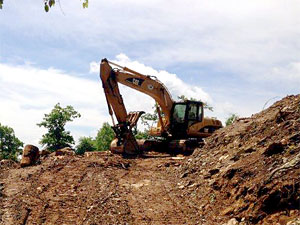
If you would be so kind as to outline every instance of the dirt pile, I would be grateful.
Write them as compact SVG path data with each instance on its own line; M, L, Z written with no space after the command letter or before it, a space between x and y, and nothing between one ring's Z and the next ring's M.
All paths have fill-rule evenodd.
M0 163L0 224L204 224L208 225L219 224L295 224L299 223L300 165L300 95L286 97L269 108L249 118L242 118L234 124L220 130L207 140L204 147L195 151L193 155L187 157L179 156L175 157L160 153L148 153L143 158L127 159L108 153L91 152L81 156L69 154L41 154L40 162L33 166L22 168L14 163L7 161Z
M82 156L63 155L59 156L51 155L41 157L40 164L25 168L15 167L0 169L0 188L1 192L0 201L0 224L121 224L174 224L197 223L199 216L197 209L190 205L189 199L185 199L176 191L179 186L172 172L175 167L181 167L182 157L173 157L159 153L150 153L142 158L125 159L118 155L114 155L107 152L91 152Z
M4 182L1 203L0 224L96 224L101 224L101 221L112 224L117 224L127 221L131 221L129 209L125 200L119 199L118 176L119 171L125 170L132 163L119 157L112 157L107 153L98 153L89 157L61 156L51 156L41 159L41 164L32 167L12 169L1 174L1 178Z
M220 130L206 140L206 145L201 149L197 149L194 153L177 172L177 177L181 178L183 184L187 187L184 193L184 198L189 198L197 206L204 217L213 224L219 224L226 219L234 218L242 224L254 224L258 223L269 224L284 224L293 218L300 217L300 99L300 95L296 96L289 96L277 102L267 109L249 118L241 118L232 125Z

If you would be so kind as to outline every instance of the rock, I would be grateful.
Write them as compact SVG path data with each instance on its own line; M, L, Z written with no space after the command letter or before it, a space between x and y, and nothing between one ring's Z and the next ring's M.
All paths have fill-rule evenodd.
M230 219L226 224L227 225L237 225L240 223L234 218Z
M284 150L283 144L280 142L275 142L271 144L264 150L263 154L267 156L269 156L280 153Z
M57 150L55 153L56 156L68 155L71 156L75 155L75 152L69 147L65 147L65 148Z
M178 188L180 189L184 189L186 187L184 185L180 185Z
M282 145L287 145L288 143L288 141L287 140L283 138L280 142Z
M23 151L21 162L21 167L24 167L29 166L35 164L37 160L38 160L40 155L39 154L39 150L36 146L32 145L26 145Z

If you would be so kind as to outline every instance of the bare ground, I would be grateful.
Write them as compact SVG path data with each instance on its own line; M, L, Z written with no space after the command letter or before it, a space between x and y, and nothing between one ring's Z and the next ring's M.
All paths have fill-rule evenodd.
M30 167L22 168L16 163L0 161L0 224L190 224L276 224L300 224L300 95L287 97L265 110L248 118L241 119L232 125L222 129L206 140L207 144L202 149L196 149L193 155L186 157L174 157L160 153L148 153L141 158L127 159L105 152L90 153L84 156L47 156L41 159L39 164ZM228 223L229 219L234 219L234 223Z
M52 156L44 159L40 165L24 168L11 168L2 171L1 181L4 186L2 193L1 214L1 224L186 224L192 221L196 222L197 209L186 199L176 192L181 188L173 174L169 173L170 168L180 166L183 159L155 153L149 154L143 158L131 159L124 159L120 156L107 153L93 153L89 157L67 156Z

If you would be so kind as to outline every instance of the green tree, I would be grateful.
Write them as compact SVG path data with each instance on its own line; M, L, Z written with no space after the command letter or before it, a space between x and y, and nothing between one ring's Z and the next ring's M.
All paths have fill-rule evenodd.
M82 155L83 154L87 151L95 151L96 149L95 139L94 141L93 138L89 137L81 137L79 140L79 142L77 146L76 147L75 153L78 154Z
M146 113L141 116L141 123L146 126L146 130L149 130L152 125L153 127L154 123L157 123L158 119L158 115L156 109L155 110L153 113Z
M234 121L238 119L240 117L236 114L233 113L231 114L230 115L226 120L225 122L226 126L231 125Z
M133 135L134 135L136 139L148 139L150 138L149 131L150 130L146 129L143 131L138 130L137 127L134 127L133 130Z
M47 133L43 135L41 141L40 139L40 144L41 144L47 147L50 151L54 151L58 149L71 146L71 144L74 144L74 140L72 136L71 137L70 132L65 130L65 126L67 122L73 121L74 118L77 118L81 116L72 106L68 106L65 108L61 107L59 102L57 103L49 114L45 114L45 115L42 122L37 124L40 127L44 127L49 130L48 131Z
M158 121L158 114L157 107L159 107L162 115L160 116L164 117L164 114L156 101L153 107L152 106L153 112L151 113L146 113L141 116L141 122L145 127L144 131L139 131L136 126L133 130L133 134L134 134L136 139L148 139L152 136L149 135L149 131L151 127L156 125Z
M115 136L115 134L113 130L110 125L106 122L104 122L100 130L98 132L95 141L95 143L97 151L104 151L109 150L110 144L114 138Z
M206 102L201 101L203 100L198 100L194 98L192 98L188 99L185 95L182 95L177 97L179 99L177 100L188 101L186 100L195 101L199 101L203 102L203 104L204 109L209 109L207 110L213 111L213 107L211 106Z
M22 142L16 137L13 129L7 126L3 126L0 122L0 160L3 159L11 159L16 161L19 154L21 154L22 150L23 142Z

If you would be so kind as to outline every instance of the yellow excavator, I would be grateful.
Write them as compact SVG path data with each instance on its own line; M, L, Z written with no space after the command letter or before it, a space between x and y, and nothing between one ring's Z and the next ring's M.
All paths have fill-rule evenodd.
M100 66L100 76L106 99L109 113L112 118L113 125L112 127L115 133L116 137L111 143L110 150L114 153L119 153L127 155L133 155L140 154L144 151L163 151L173 153L191 153L193 149L203 142L203 138L210 136L216 130L222 127L221 121L211 118L204 117L203 102L199 101L190 101L174 102L168 90L156 77L142 74L130 69L109 61L102 58ZM150 135L157 138L146 140L136 140L133 134L132 130L137 124L139 118L145 112L133 112L127 113L119 88L118 83L120 83L150 96L156 101L158 117L159 119L156 127L152 127L149 132ZM114 114L117 120L115 124Z

